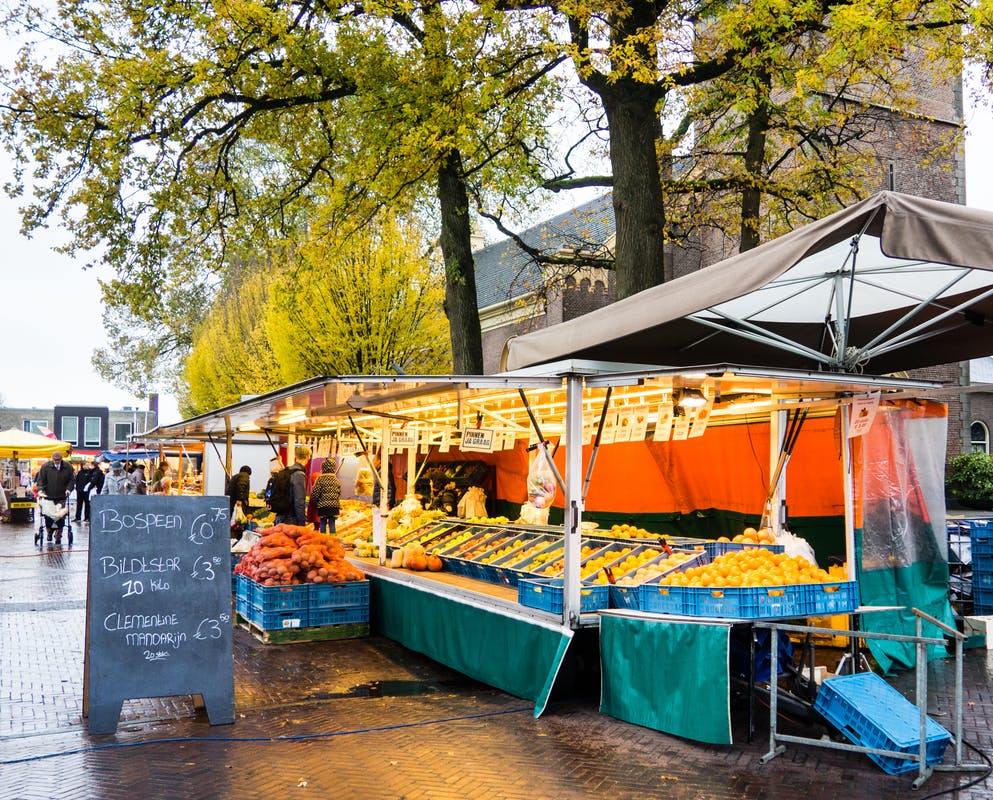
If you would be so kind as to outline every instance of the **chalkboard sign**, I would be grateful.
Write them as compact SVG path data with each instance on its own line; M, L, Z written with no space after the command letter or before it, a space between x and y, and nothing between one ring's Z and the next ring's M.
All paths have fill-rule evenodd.
M87 601L86 702L90 733L115 733L124 699L201 694L211 724L233 723L234 713L229 505L227 497L122 495L97 495L92 498Z

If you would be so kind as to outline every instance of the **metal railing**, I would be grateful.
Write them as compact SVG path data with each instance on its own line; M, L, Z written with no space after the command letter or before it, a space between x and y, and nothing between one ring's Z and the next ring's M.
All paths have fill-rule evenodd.
M876 639L916 643L916 704L919 710L920 738L918 753L910 753L779 733L777 729L777 695L775 674L770 679L770 719L769 750L759 761L764 764L786 751L783 743L805 744L820 747L918 761L918 776L912 785L918 789L934 771L975 771L988 769L986 764L962 762L963 665L962 660L964 635L915 607L912 611L916 618L916 636L852 630L842 630L789 624L770 621L755 621L755 627L768 629L770 633L770 664L777 665L778 637L780 631L787 633L840 635L853 639ZM923 635L924 622L933 625L955 641L954 741L955 757L953 764L928 765L926 756L927 738L926 732L927 714L927 646L946 646L945 638L927 637ZM858 659L853 659L853 671L858 668ZM873 609L862 609L867 612Z

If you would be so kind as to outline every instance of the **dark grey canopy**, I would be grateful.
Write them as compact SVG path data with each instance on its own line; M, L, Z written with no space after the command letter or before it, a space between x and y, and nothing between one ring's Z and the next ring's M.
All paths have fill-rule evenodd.
M506 370L568 358L673 366L729 362L767 367L881 374L993 354L993 213L892 192L884 192L774 240L685 277L647 290L570 321L509 340L505 353Z

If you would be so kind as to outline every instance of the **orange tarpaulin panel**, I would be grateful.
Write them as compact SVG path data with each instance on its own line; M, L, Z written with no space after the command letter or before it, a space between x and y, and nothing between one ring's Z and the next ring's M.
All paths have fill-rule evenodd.
M585 505L587 511L626 513L689 512L698 509L713 508L760 515L768 491L769 471L769 424L760 422L749 425L710 427L702 437L680 441L659 442L649 441L618 443L600 446ZM807 419L801 431L787 469L787 499L791 514L798 516L830 516L844 514L840 454L835 418ZM584 473L592 452L592 446L585 446L583 455ZM564 453L560 450L555 459L560 471L564 468ZM563 506L560 492L554 505Z

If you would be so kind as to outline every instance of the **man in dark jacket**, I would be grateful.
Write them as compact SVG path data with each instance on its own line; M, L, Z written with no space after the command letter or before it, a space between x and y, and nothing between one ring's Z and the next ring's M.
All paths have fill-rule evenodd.
M229 506L230 513L233 514L236 503L240 501L242 504L242 510L247 515L249 511L250 477L252 473L251 466L243 465L237 473L231 477L228 488Z
M93 474L96 469L91 459L76 472L75 481L76 505L74 516L75 522L88 521L90 514L89 496L92 486Z
M64 460L62 451L54 451L52 459L44 463L38 473L36 481L40 499L46 498L55 504L55 514L43 514L49 542L55 533L55 542L60 542L66 516L65 507L68 495L74 485L75 475L71 466Z
M295 461L286 469L290 470L290 483L292 506L293 512L277 514L275 520L276 524L283 522L290 524L302 526L307 525L307 468L311 455L310 447L303 445L297 445L294 452Z

